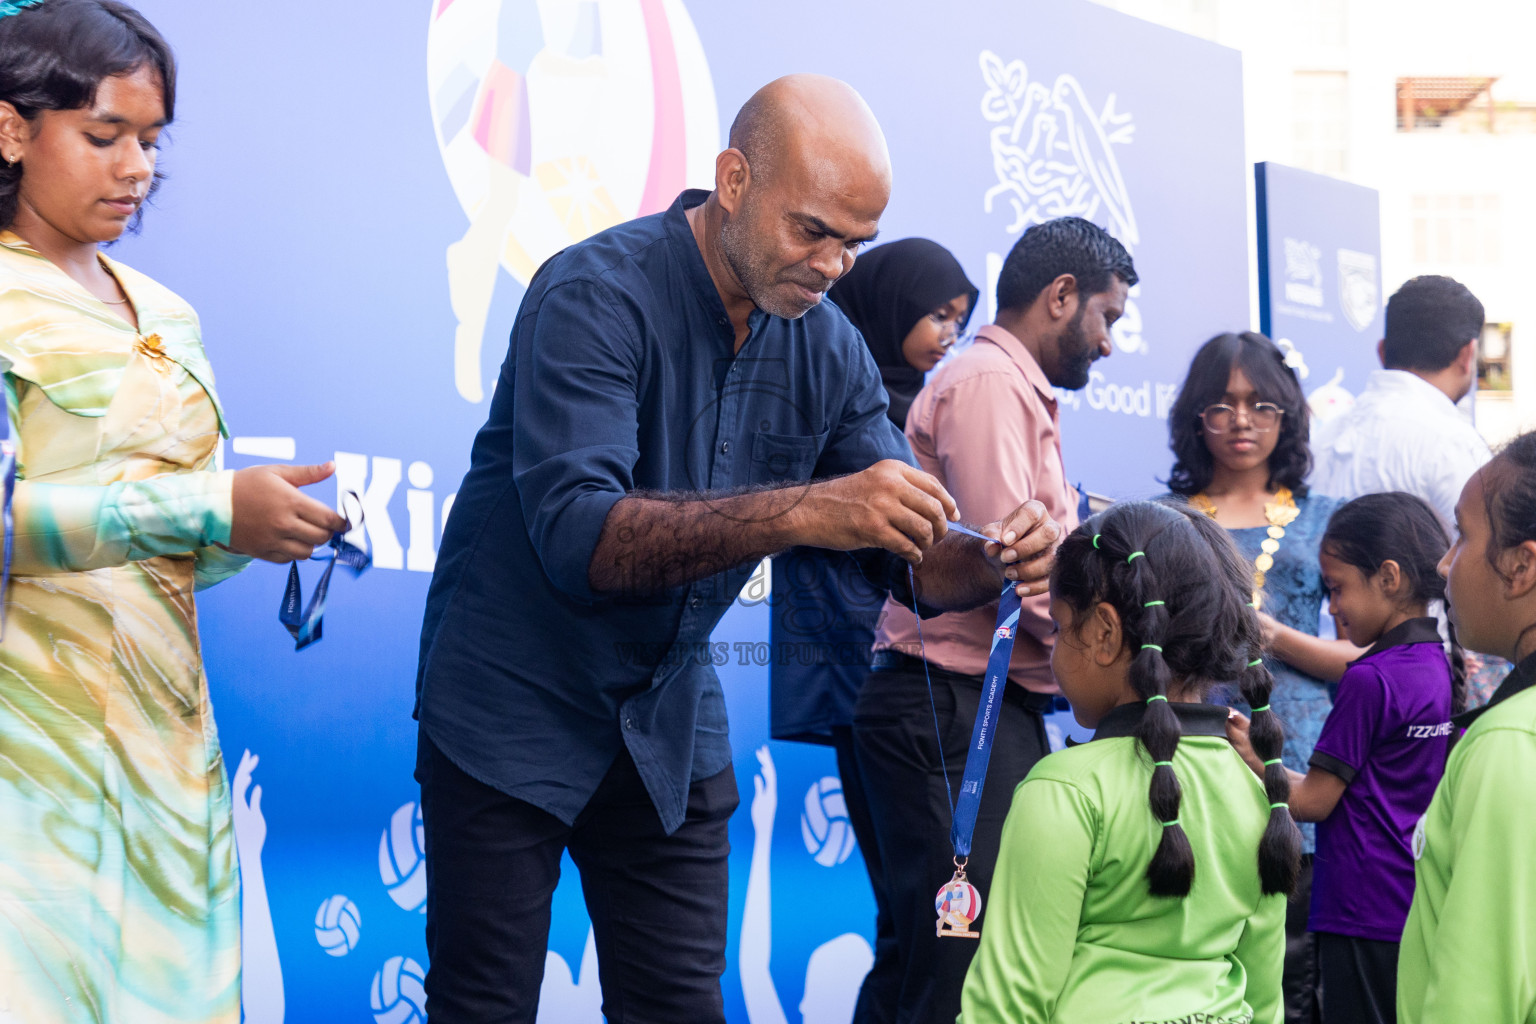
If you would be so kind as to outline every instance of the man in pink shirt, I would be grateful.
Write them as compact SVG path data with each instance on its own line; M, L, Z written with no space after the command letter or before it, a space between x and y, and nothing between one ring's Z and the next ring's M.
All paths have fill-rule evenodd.
M1077 526L1078 494L1067 481L1061 454L1056 388L1077 389L1087 385L1091 363L1111 353L1110 327L1123 312L1128 288L1138 280L1131 258L1118 240L1081 218L1061 218L1029 228L1007 256L997 283L997 320L979 331L974 344L945 363L914 400L904 430L921 467L944 483L968 523L994 522L1029 499L1039 500L1065 533ZM855 1017L857 1024L950 1022L959 1014L961 985L977 944L966 939L940 939L935 933L934 895L953 873L950 807L936 741L935 711L951 788L958 792L995 624L998 603L924 620L921 645L913 609L888 599L876 637L873 670L860 692L853 721L855 752L879 845L865 857L879 856L898 941L867 978ZM1049 664L1053 634L1048 595L1024 599L1009 677L966 873L987 896L1004 820L1016 785L1049 749L1042 719L1057 689Z

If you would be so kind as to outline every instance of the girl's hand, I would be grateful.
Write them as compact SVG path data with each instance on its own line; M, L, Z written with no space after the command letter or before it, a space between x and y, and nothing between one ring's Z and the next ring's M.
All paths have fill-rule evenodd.
M1258 617L1261 625L1262 635L1262 645L1266 651L1272 651L1278 640L1283 627L1277 620L1267 613L1259 612Z
M1235 709L1229 709L1229 714L1226 724L1226 729L1229 741L1235 750L1249 767L1262 777L1263 765L1251 746L1250 735L1250 720Z
M326 543L333 534L347 526L345 518L326 505L302 493L298 488L323 481L334 473L334 465L329 462L323 465L293 466L277 464L257 466L235 471L232 498L233 510L229 550L276 563L285 563L310 557L315 547Z

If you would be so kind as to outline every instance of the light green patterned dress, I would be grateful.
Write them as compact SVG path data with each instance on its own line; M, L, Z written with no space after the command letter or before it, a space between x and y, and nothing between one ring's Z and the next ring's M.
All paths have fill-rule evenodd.
M213 466L223 425L195 314L183 300L146 277L102 257L132 301L141 325L137 331L12 233L0 232L0 356L18 460L15 555L0 649L0 1021L133 1024L240 1021L239 891L226 772L218 745L198 639L193 591L237 573L247 561L212 545L229 541L232 475Z

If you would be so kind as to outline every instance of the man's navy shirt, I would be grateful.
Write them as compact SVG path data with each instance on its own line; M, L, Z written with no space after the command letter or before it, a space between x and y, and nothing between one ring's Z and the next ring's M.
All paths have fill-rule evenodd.
M630 491L685 492L786 484L862 470L887 457L913 463L906 441L889 420L878 370L857 331L826 301L795 321L753 311L742 350L684 214L708 195L689 190L665 212L619 225L564 251L540 268L521 303L486 425L480 431L444 533L426 606L417 683L417 715L431 740L469 775L572 824L624 746L629 749L667 832L683 822L690 781L711 777L731 764L725 707L708 640L754 567L747 564L657 595L598 595L589 587L588 566L610 508Z

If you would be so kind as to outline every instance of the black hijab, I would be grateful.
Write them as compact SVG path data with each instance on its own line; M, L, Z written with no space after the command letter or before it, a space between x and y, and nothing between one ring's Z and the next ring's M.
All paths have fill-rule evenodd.
M924 372L908 364L902 353L902 344L909 332L923 317L962 293L969 296L969 307L961 325L962 330L974 311L979 292L954 256L940 244L924 238L910 238L878 246L858 256L852 269L832 286L828 295L861 333L881 372L889 400L888 417L899 427L904 427L908 409L924 382Z

